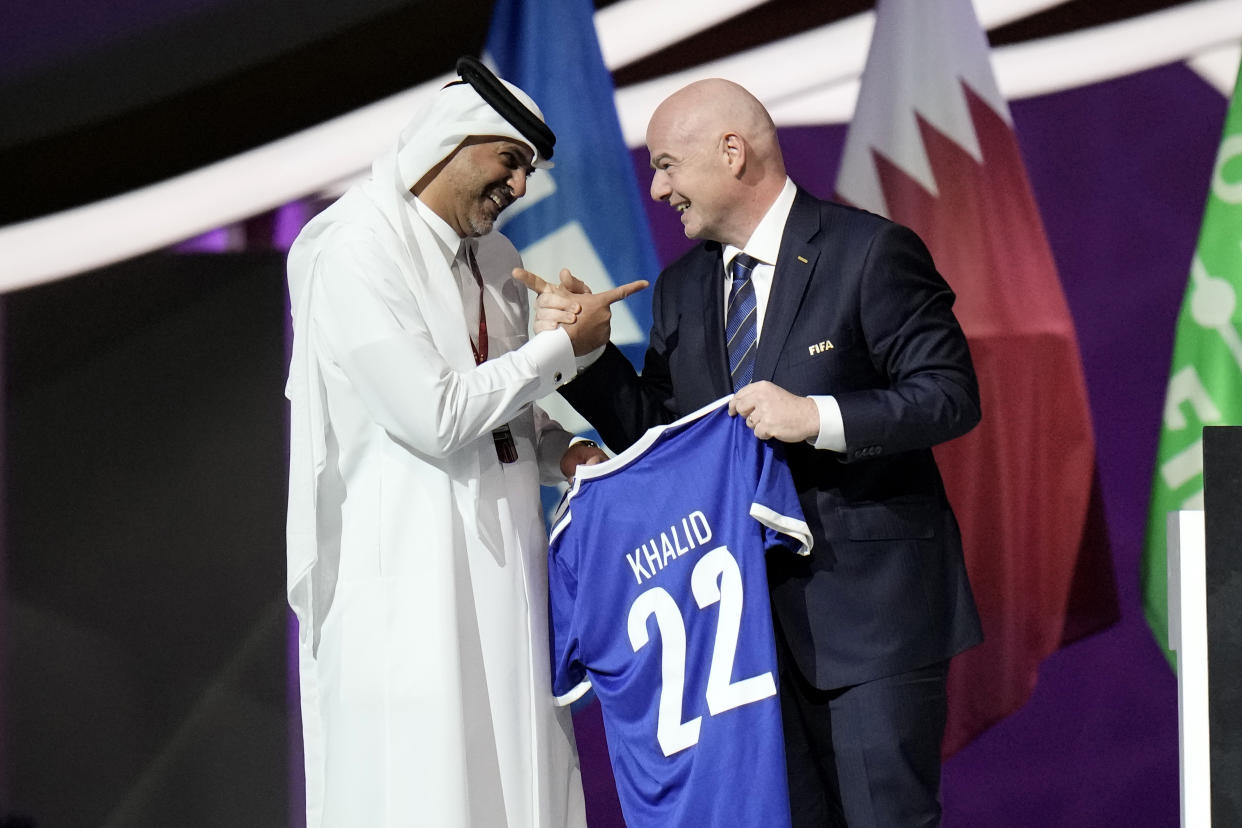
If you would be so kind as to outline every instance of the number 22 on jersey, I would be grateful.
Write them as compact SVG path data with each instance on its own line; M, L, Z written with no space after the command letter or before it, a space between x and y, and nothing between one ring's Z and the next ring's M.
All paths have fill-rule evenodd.
M700 611L719 603L718 621L705 695L709 714L714 715L776 695L775 681L770 671L736 681L731 681L743 610L743 581L737 561L724 545L705 554L696 564L691 575L691 588ZM649 643L646 619L654 616L662 645L662 682L658 712L657 739L666 758L698 743L702 716L681 721L685 680L687 639L684 621L677 603L663 587L654 587L639 595L632 604L628 616L628 631L631 644L636 653Z

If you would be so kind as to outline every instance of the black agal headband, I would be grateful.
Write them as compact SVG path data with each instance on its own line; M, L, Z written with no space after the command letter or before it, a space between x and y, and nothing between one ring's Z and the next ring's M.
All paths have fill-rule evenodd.
M482 63L473 57L463 56L456 61L456 70L461 79L450 84L466 82L499 114L531 142L540 158L547 160L551 159L556 138L552 130L533 112L528 108Z

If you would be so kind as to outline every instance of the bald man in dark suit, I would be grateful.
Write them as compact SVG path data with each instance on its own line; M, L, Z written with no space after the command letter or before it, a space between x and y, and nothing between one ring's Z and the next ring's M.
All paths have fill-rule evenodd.
M559 392L598 430L611 449L622 450L652 426L670 421L735 391L730 407L760 438L781 440L815 541L811 557L772 556L768 581L776 629L788 772L794 826L918 826L939 824L940 747L946 719L946 682L949 659L983 637L963 561L960 535L930 447L968 432L980 419L978 389L967 344L952 311L954 296L914 232L876 215L812 197L787 177L773 123L763 106L741 86L715 78L689 85L663 102L651 118L646 137L653 170L650 196L677 209L687 236L703 241L660 274L653 292L653 326L641 376L614 346L598 347L608 337L607 308L566 272L559 287L523 278L538 290L536 330L562 326L591 364ZM745 261L754 295L754 314L744 323L727 322L726 302L737 280L733 260ZM744 341L753 321L754 343Z

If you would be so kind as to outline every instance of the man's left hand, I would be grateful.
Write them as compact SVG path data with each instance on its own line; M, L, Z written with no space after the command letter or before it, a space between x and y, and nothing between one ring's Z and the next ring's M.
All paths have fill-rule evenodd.
M797 396L768 381L759 381L748 385L739 390L729 402L729 414L744 416L748 425L760 439L775 438L783 442L799 442L814 438L820 433L819 407L808 397Z
M572 480L579 465L593 465L609 459L607 454L597 446L591 443L583 442L571 444L562 457L560 464L561 471L567 480Z

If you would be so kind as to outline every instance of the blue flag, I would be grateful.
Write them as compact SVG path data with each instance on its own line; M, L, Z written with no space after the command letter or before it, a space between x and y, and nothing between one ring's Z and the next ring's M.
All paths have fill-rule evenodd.
M526 268L552 282L559 281L559 269L567 267L597 292L638 279L655 280L659 267L630 154L624 142L616 112L611 75L604 65L593 22L594 5L588 0L498 0L494 6L485 55L502 77L518 85L534 98L557 137L552 170L540 170L528 180L527 194L505 211L499 226L521 251ZM650 288L612 306L612 341L640 368L651 324ZM583 431L588 427L556 396L540 403L570 430Z

